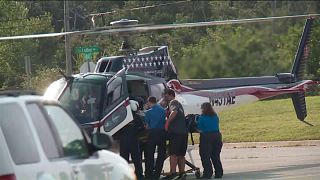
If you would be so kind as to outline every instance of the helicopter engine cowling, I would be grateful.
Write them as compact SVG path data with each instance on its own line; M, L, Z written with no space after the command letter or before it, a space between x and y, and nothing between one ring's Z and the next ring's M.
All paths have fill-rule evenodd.
M123 68L125 68L130 72L141 72L153 76L159 77L164 79L168 81L172 79L177 79L177 73L176 69L171 60L167 46L159 46L157 47L145 48L140 51L134 55L120 56L104 57L99 60L98 61L94 72L98 73L117 72Z

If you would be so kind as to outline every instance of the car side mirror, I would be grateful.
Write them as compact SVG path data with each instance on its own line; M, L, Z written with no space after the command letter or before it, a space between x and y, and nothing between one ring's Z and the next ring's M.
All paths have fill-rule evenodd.
M112 137L106 134L100 133L94 133L92 136L92 144L95 148L100 150L103 149L108 149L112 147L113 140Z

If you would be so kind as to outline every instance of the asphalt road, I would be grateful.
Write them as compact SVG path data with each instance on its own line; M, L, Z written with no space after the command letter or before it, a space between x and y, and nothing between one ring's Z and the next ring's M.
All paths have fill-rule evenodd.
M260 146L262 147L248 148L242 148L224 147L221 154L222 158L222 162L224 169L224 173L223 179L278 179L320 179L320 146L307 146L285 147L268 147ZM202 168L200 158L198 154L198 148L197 148L191 152L196 166ZM165 172L169 172L169 164L167 159L164 168ZM196 179L194 174L188 174L187 179ZM190 160L190 159L187 154L187 159Z

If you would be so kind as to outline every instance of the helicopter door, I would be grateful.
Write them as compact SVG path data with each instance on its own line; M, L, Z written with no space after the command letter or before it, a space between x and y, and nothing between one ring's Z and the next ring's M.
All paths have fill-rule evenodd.
M117 132L123 127L133 120L132 112L130 106L126 80L125 75L125 69L122 69L115 74L106 84L106 91L104 99L103 112L103 117L99 124L100 124L100 132L104 132L109 135L113 135Z

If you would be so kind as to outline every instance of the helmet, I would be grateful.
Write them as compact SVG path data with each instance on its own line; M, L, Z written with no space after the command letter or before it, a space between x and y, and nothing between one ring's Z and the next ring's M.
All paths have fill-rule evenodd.
M137 111L139 107L139 103L138 102L134 100L130 100L129 103L130 101L130 106L132 111Z

